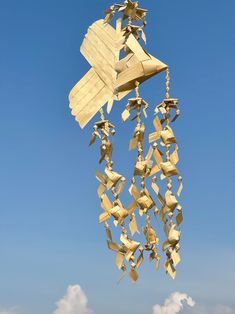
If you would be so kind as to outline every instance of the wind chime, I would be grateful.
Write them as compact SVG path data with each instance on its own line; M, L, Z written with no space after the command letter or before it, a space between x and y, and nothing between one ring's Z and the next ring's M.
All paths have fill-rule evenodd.
M70 92L69 98L72 114L82 129L99 111L100 119L94 125L90 145L94 143L97 137L100 141L100 156L99 163L104 165L104 173L96 171L96 177L99 183L97 191L103 211L99 217L99 222L104 225L106 231L108 248L116 253L116 265L125 274L129 263L129 275L132 281L136 282L138 278L137 270L141 265L147 252L151 261L155 260L156 268L159 268L160 258L158 247L159 239L154 226L156 218L162 221L166 238L162 249L166 253L165 270L173 279L176 275L176 266L180 261L179 251L180 232L179 227L183 220L182 208L178 202L176 195L180 196L182 189L182 179L176 166L179 160L178 153L178 146L171 125L179 117L178 100L170 97L170 76L168 66L145 51L140 44L142 39L146 44L146 37L144 32L147 10L138 7L138 3L127 0L122 4L115 4L105 11L105 18L97 21L90 26L81 47L81 52L92 67ZM113 146L111 137L115 135L115 127L107 118L103 106L107 103L107 114L111 111L114 101L119 101L132 91L136 92L134 97L129 99L121 117L124 122L131 119L137 121L129 146L129 150L135 149L137 157L134 166L133 177L130 182L129 191L133 201L126 207L121 199L121 194L126 184L126 178L115 170L115 166L112 158ZM144 152L145 128L143 117L147 118L148 103L139 95L139 88L142 83L157 74L164 71L166 75L166 92L165 99L155 108L153 122L154 132L148 135L149 147L146 156ZM120 238L117 243L113 238L110 226L111 219L115 227L120 231ZM158 179L166 181L164 192L160 189L158 183ZM173 187L175 182L178 178L178 189L175 193ZM111 22L116 17L116 28L111 26ZM142 221L142 231L138 227L138 219ZM124 58L120 59L120 52L124 52ZM140 240L144 237L144 242Z

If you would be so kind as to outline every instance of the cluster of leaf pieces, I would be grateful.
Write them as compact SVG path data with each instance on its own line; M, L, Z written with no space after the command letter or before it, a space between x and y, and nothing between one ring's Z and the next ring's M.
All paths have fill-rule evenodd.
M97 170L96 177L100 184L97 191L103 211L99 218L99 222L104 224L106 230L108 247L111 250L116 252L116 265L125 274L127 270L126 262L130 263L129 276L134 283L138 278L137 270L141 265L144 259L144 252L148 252L150 261L155 260L156 268L159 268L160 256L158 252L159 238L151 221L159 217L163 223L166 239L163 245L163 250L166 254L165 271L174 279L176 275L176 266L180 260L179 252L180 246L179 242L181 234L178 227L183 220L182 209L172 189L173 178L178 177L179 187L177 193L178 197L182 189L182 179L176 166L179 160L178 153L178 147L175 136L169 124L175 121L179 115L178 100L169 97L169 71L166 70L166 98L156 108L153 123L155 131L149 135L149 147L146 157L144 152L145 126L141 119L142 115L147 118L148 103L139 96L139 83L136 81L136 97L129 99L125 109L122 114L122 121L136 120L136 125L129 146L129 150L137 149L137 157L134 167L133 176L129 190L132 200L130 206L125 206L119 197L125 186L126 178L114 170L114 164L112 158L113 146L109 135L115 135L115 127L105 118L103 109L100 110L101 120L95 123L90 145L94 143L97 137L101 140L99 163L105 162L104 174ZM129 26L132 20L143 20L145 25L146 10L138 8L138 3L127 0L122 5L116 4L106 11L106 23L110 22L116 12L123 12L123 19L129 19ZM134 237L140 234L136 216L137 210L140 217L145 217L145 222L141 232L146 242L137 241ZM108 222L112 217L115 228L120 228L120 243L115 242ZM156 180L159 174L160 180L167 180L166 190L162 194ZM156 197L149 192L148 185L150 185ZM130 29L130 33L134 34L134 30Z
M125 36L127 37L131 34L133 34L138 41L140 37L140 35L146 44L146 37L144 32L143 29L147 24L146 19L145 19L148 11L145 9L139 8L138 3L139 2L132 2L131 0L127 0L122 4L115 4L105 11L106 16L104 20L104 23L109 23L118 12L123 13L123 18L122 16L123 21L128 20L127 24L123 29ZM133 21L142 22L142 25L135 25L134 26Z
M97 135L101 140L101 155L100 162L106 161L105 174L96 171L96 177L100 184L97 192L101 202L101 206L104 211L99 218L99 223L104 223L107 235L109 249L116 252L116 266L125 273L126 269L125 260L131 263L130 278L134 283L138 278L137 270L141 265L144 258L144 251L149 252L149 260L156 260L156 269L159 265L160 257L156 248L159 243L159 239L156 232L151 224L151 211L157 219L160 214L160 219L164 224L164 229L166 236L166 240L163 245L163 249L166 253L167 259L165 263L165 269L174 279L176 274L175 267L180 262L179 249L180 231L177 230L177 225L180 225L182 221L182 209L172 191L171 178L177 175L180 183L177 195L180 194L182 187L181 178L176 167L178 160L178 148L174 134L172 130L167 123L170 111L177 108L177 100L173 99L166 99L155 109L164 116L161 120L156 116L153 123L156 131L149 135L149 142L154 142L150 147L146 156L143 156L145 126L140 119L141 111L146 115L145 110L148 105L141 97L135 97L130 99L122 116L123 122L128 119L131 111L135 111L134 118L137 122L128 150L137 149L138 155L134 168L134 176L129 191L133 199L130 205L126 208L120 198L120 195L124 188L126 181L125 177L113 170L112 151L112 143L110 139L110 134L115 135L114 127L109 121L104 119L98 122L94 126L94 130L90 144L92 144ZM142 229L146 241L144 245L133 239L134 235L140 233L138 227L135 213L138 208L139 216L145 216L146 225ZM121 226L120 244L114 242L110 228L107 221L112 217L115 227ZM168 178L167 190L164 197L160 192L158 187L156 174L160 173L161 180ZM165 161L163 152L159 149L157 141L160 141L160 145L168 150L169 146L174 146ZM156 202L146 187L148 178L151 178L151 186L157 197ZM108 190L113 195L114 201L111 201L108 195ZM137 184L138 177L140 180L141 189L138 189ZM129 231L127 230L126 223L127 218L129 221ZM176 209L178 213L173 221L174 215Z

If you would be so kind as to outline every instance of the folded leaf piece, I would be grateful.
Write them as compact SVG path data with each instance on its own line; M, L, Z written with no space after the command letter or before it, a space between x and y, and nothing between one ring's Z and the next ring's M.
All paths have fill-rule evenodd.
M162 140L165 145L170 144L176 143L176 140L174 134L172 130L169 126L166 126L164 130L160 132Z
M167 177L171 176L178 175L178 171L174 164L172 162L168 161L168 162L161 163L161 167L163 174Z
M130 273L129 274L130 277L132 282L135 283L136 283L136 282L138 279L138 275L135 269L131 269Z
M71 91L69 96L70 106L72 112L82 129L105 104L111 100L120 100L135 88L135 81L137 80L141 83L167 68L167 66L163 63L144 51L135 37L131 33L126 41L124 32L116 32L114 28L103 20L99 20L90 26L81 47L81 52L91 65L92 67L87 73L75 86ZM123 59L119 61L119 56L120 50L124 48L124 44L129 50L128 55ZM96 49L97 46L101 49Z
M136 234L134 233L138 233L138 234L140 233L138 229L137 223L135 215L132 215L131 220L129 224L130 231L132 236Z

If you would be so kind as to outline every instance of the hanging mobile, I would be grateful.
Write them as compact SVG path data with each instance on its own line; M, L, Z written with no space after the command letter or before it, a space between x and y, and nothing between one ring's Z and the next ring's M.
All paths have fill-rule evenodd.
M90 26L81 46L81 52L92 67L70 92L69 98L72 114L82 129L99 111L101 119L94 124L90 145L94 143L97 137L101 141L99 163L105 162L104 174L96 170L96 177L99 182L98 193L103 211L100 215L99 220L105 227L107 238L108 248L116 253L116 265L125 274L127 270L126 261L130 264L129 275L132 281L136 282L138 278L137 270L141 265L144 259L144 253L148 251L150 261L155 260L157 269L161 258L158 251L159 239L151 221L151 216L158 218L163 222L166 239L163 245L163 250L166 254L165 270L174 279L176 275L176 265L180 262L179 249L180 234L179 226L183 220L182 209L173 191L174 177L178 178L179 185L177 193L178 197L182 190L182 179L176 166L179 160L176 139L170 124L176 120L180 113L178 106L178 100L170 97L170 76L168 66L145 51L140 44L141 39L146 43L145 31L147 10L138 7L138 3L127 0L122 4L115 4L105 11L105 18L97 21ZM129 191L133 199L129 206L125 206L120 197L126 183L126 178L114 170L114 163L112 159L113 145L110 137L115 135L115 127L105 116L103 106L107 103L107 113L111 111L114 101L119 101L135 89L135 98L130 98L122 114L122 121L127 121L134 112L132 120L136 120L136 125L128 150L137 149L137 157ZM142 83L157 74L166 71L166 97L156 108L153 123L155 131L149 135L149 149L145 157L144 152L145 127L142 117L147 118L148 103L139 95L139 88ZM109 224L111 217L116 228L120 228L120 242L116 243L113 238ZM165 193L161 193L157 181L158 174L160 179L167 181ZM144 222L143 229L139 230L137 223L137 212ZM112 27L110 23L117 14L122 15L116 19L116 28ZM151 195L148 188L150 184L155 196ZM120 60L121 51L126 55ZM145 240L141 241L141 230ZM138 242L134 237L139 237ZM173 118L171 112L175 112Z

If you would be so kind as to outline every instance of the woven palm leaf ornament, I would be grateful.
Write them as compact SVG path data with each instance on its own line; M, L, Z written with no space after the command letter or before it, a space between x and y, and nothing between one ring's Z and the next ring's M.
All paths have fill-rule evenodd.
M94 124L90 144L94 144L97 138L100 142L100 154L99 163L104 165L104 171L96 171L96 175L99 185L97 191L102 210L99 217L99 223L104 225L106 233L108 248L116 253L116 265L124 274L128 272L132 282L136 282L138 278L138 270L146 256L158 267L160 262L158 229L156 231L156 220L161 220L165 234L162 247L166 255L165 270L173 279L176 275L176 267L180 260L180 225L183 219L181 207L177 199L182 190L182 179L177 168L178 158L178 146L171 125L179 117L178 100L170 97L170 76L168 66L145 51L141 45L146 43L145 31L147 10L138 7L138 3L127 0L122 4L115 4L105 11L105 18L97 21L90 26L81 46L81 52L92 67L72 89L69 96L70 107L73 115L83 129L96 114L100 115L99 120ZM127 96L130 92L134 92L134 97L130 98L125 106L120 121L136 120L136 125L129 143L129 150L136 150L136 159L134 162L133 177L127 186L125 176L116 171L112 157L113 149L112 138L115 134L115 127L106 116L111 112L113 104ZM141 84L155 75L164 71L166 76L166 93L165 98L155 109L153 115L153 129L151 134L146 135L144 121L147 117L148 104L140 95L139 89ZM121 194L126 187L129 191L132 200L130 204L124 204ZM116 228L120 235L116 241L112 234L112 228ZM144 152L147 137L149 148ZM162 179L164 188L160 188L158 184ZM103 108L107 103L107 115ZM142 229L138 225L140 220ZM111 24L116 24L114 28Z

